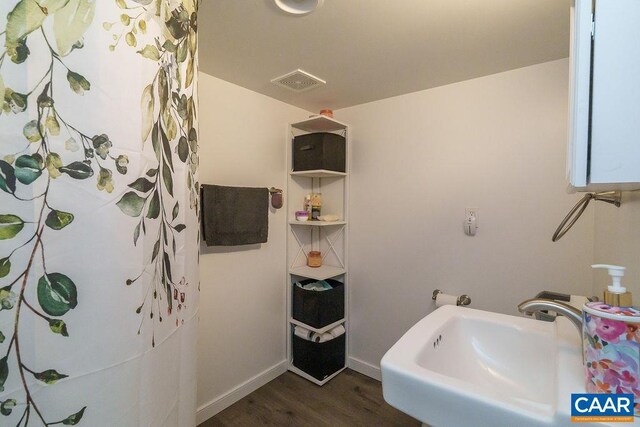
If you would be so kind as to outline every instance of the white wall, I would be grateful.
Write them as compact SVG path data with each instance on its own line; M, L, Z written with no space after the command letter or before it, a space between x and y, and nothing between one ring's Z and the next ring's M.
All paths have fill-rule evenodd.
M591 295L593 279L589 266L594 260L594 215L591 207L575 228L557 244L549 240L554 229L580 195L566 195L565 168L568 60L561 60L336 111L336 118L352 125L353 153L351 184L350 263L351 312L350 335L351 357L376 367L385 351L413 324L434 309L430 294L436 287L453 294L469 293L476 308L516 314L516 304L544 289ZM266 371L276 372L285 366L285 209L270 214L270 238L267 244L238 251L203 249L201 260L201 305L199 341L198 392L201 421L248 390L243 384ZM201 73L200 80L201 182L243 186L285 186L285 124L308 116L307 112ZM608 240L609 232L599 224L595 232L609 252L617 250L616 242L633 226L640 231L640 200L624 206L615 214L624 216L618 239ZM480 228L477 237L466 237L461 230L465 206L479 207ZM638 251L640 236L637 232L624 246ZM609 228L619 227L619 217L609 218ZM623 263L613 256L602 261Z
M224 396L259 374L276 366L282 366L285 359L285 230L286 208L269 213L269 238L266 244L240 247L214 249L203 246L200 262L201 289L198 355L198 390L199 422L234 400ZM284 188L286 183L284 147L287 123L305 118L309 115L305 111L201 73L199 83L200 107L200 182L206 184ZM230 396L239 398L245 388Z
M351 356L376 367L382 355L410 326L433 310L432 291L437 288L451 294L470 294L475 308L515 314L518 303L544 289L583 294L591 293L592 275L587 267L593 260L593 208L560 243L551 243L551 236L556 226L580 196L567 196L564 173L567 129L568 60L560 60L336 111L336 118L352 125L353 155L351 182L350 265L351 302L350 324ZM476 237L466 237L461 228L466 206L479 208L479 230Z
M594 262L621 265L627 267L622 283L633 293L634 306L640 305L640 192L623 192L622 205L618 208L602 203L597 203L595 211L595 249ZM593 294L602 297L605 288L610 282L606 271L596 271L594 275L594 285Z

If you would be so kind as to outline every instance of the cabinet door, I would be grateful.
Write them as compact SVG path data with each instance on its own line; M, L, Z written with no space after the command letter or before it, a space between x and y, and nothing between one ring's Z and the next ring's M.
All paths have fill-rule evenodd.
M640 0L597 0L595 4L595 26L593 52L590 166L590 184L640 182Z
M591 67L592 41L591 37L592 21L592 0L574 0L571 9L571 33L569 107L569 136L567 166L568 178L572 187L584 190L588 184L589 142L590 121Z

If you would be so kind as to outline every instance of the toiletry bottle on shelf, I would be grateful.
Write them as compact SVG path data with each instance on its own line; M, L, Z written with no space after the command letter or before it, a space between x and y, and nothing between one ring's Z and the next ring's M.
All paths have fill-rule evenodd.
M305 196L304 205L304 210L307 211L308 215L308 220L311 220L312 218L312 206L311 204L312 194L308 194Z
M320 215L321 216L322 194L323 193L312 193L311 198L312 211L312 215L311 219L315 220L319 220Z
M605 288L604 295L604 302L587 302L583 308L583 343L585 378L585 385L587 393L627 393L640 396L640 310L631 307L632 301L631 295L621 283L621 279L624 275L625 267L598 264L591 267L607 269L611 280L611 285ZM635 406L635 417L640 416L640 406Z

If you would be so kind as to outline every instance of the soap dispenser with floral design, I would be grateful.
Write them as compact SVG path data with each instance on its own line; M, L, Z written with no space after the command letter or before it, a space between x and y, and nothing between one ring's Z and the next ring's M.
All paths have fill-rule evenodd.
M635 399L635 416L640 417L640 310L631 307L632 301L631 295L621 283L621 279L624 275L625 267L598 264L591 267L607 269L612 282L604 291L604 302L589 302L583 306L583 346L587 393L626 393L633 394Z

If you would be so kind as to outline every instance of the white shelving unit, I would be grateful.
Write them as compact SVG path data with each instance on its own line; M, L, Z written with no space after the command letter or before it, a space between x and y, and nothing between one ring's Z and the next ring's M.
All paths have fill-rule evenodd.
M332 222L316 221L290 221L289 223L290 225L301 226L323 227L334 226L342 226L346 225L346 221L336 221Z
M297 176L311 178L324 178L339 177L343 177L347 176L347 173L339 172L324 170L311 170L309 171L302 171L290 172L290 176Z
M318 385L323 385L346 368L346 356L348 352L349 333L346 337L345 360L342 368L321 381L293 365L292 339L295 326L300 326L314 332L322 334L337 326L342 325L348 330L348 296L349 292L347 251L348 245L348 217L350 146L350 139L347 125L325 116L316 116L300 122L289 124L287 135L287 155L288 175L286 192L288 216L287 239L287 275L286 279L287 317L286 329L288 366L289 370ZM342 319L318 329L294 319L292 313L293 286L297 280L312 279L317 280L334 279L344 283L345 305L345 314ZM327 132L336 133L345 137L346 145L346 172L323 170L293 171L292 146L294 136L316 132ZM341 219L335 222L313 221L296 221L295 212L303 209L305 194L322 192L322 214L336 214ZM321 267L313 268L307 266L307 253L312 250L320 251L324 261Z
M302 266L290 268L289 272L291 276L292 275L319 280L323 280L346 274L346 269L339 267L324 265L318 268L314 268L306 266Z

